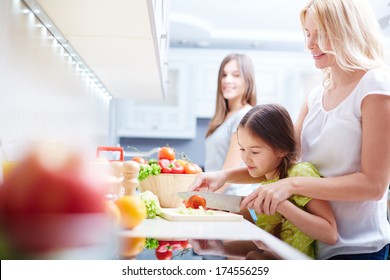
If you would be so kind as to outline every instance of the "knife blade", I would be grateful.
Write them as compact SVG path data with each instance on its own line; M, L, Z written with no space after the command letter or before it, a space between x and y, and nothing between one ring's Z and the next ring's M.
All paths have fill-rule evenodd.
M206 207L209 208L237 213L240 212L240 207L242 200L246 197L235 195L223 194L211 192L197 191L188 191L184 192L178 192L177 195L179 197L186 200L193 195L198 195L204 197L206 200Z

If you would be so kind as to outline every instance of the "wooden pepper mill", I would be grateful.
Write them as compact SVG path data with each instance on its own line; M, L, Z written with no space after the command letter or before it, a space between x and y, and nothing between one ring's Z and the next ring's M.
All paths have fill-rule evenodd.
M139 185L138 177L140 168L139 163L136 162L132 160L128 160L130 161L125 161L122 166L122 173L124 178L123 179L122 185L124 188L124 194L127 195L134 195L136 194L136 190Z

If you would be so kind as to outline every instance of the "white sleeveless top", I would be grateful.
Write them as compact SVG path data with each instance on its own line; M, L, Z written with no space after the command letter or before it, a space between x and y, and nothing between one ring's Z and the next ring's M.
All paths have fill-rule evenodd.
M327 111L323 109L322 102L324 90L322 86L316 87L310 94L308 100L309 111L304 121L301 135L302 155L302 161L309 162L315 166L323 177L334 177L361 171L361 151L362 139L361 106L363 99L370 94L378 94L390 96L390 73L382 69L372 69L365 74L351 94L334 109ZM326 259L338 254L349 254L370 253L378 251L390 242L390 228L387 218L387 201L388 191L379 201L345 202L331 202L340 235L338 242L334 245L329 245L318 242L318 251L317 258Z

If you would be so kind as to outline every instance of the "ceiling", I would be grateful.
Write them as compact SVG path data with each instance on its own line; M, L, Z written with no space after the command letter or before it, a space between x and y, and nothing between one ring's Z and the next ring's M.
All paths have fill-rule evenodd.
M31 0L27 2L38 2L61 32L112 95L117 98L128 97L144 101L156 101L163 100L158 62L155 52L148 12L147 2L154 3L159 0ZM220 48L284 51L303 51L304 47L299 18L300 10L308 0L170 0L169 24L170 48ZM390 40L390 0L370 0L385 34Z

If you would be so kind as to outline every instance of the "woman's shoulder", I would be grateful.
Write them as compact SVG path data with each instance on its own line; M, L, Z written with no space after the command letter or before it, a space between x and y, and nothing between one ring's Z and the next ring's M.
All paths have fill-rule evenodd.
M382 67L383 68L378 68L370 69L363 77L361 81L361 88L363 89L362 92L366 95L375 93L382 94L390 95L390 69Z

